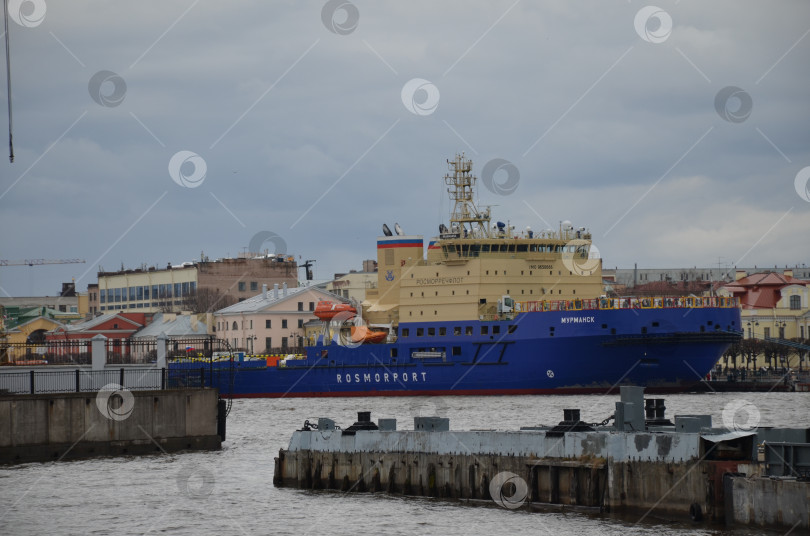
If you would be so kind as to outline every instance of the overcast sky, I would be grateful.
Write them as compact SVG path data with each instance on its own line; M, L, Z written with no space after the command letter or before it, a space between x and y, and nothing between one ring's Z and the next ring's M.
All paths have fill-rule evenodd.
M487 161L507 161L480 189L480 203L493 205L494 219L543 230L566 219L591 229L605 267L764 266L810 263L810 204L807 200L810 157L810 5L806 2L657 2L658 9L642 2L494 1L423 2L319 1L28 1L10 0L15 163L0 162L0 259L84 258L87 264L0 268L2 295L53 294L73 276L80 291L96 279L96 271L172 263L237 254L274 233L283 239L288 253L315 260L315 278L326 279L376 257L375 241L384 222L430 238L447 219L446 160L464 150L480 179ZM267 239L262 246L273 250L280 240ZM4 82L2 122L6 125Z

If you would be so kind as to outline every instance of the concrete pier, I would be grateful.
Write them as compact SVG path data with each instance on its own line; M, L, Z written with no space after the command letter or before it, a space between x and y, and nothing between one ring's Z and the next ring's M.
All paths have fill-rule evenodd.
M676 416L674 424L651 411L646 421L637 392L627 391L617 406L615 426L592 426L579 420L579 410L566 410L565 419L556 427L525 428L518 431L450 431L448 419L416 417L413 430L397 430L391 419L382 419L378 426L363 412L353 426L341 431L330 419L322 418L293 433L288 449L282 449L275 461L274 485L311 489L330 489L356 492L373 491L454 499L492 501L507 508L530 508L541 505L562 505L685 519L759 525L765 527L808 527L810 483L804 479L804 462L779 464L772 460L759 461L759 445L766 443L785 459L802 460L810 451L810 429L795 429L738 431L712 428L710 416Z
M95 456L170 452L187 449L210 450L220 449L224 430L224 408L218 402L217 389L203 389L130 391L125 389L60 394L11 395L0 397L0 463L19 463L36 461L61 460Z

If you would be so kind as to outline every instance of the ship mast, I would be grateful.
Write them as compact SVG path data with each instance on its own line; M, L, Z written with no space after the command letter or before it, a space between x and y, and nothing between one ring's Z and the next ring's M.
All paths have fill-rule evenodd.
M476 177L471 174L472 168L472 161L464 157L464 153L460 153L453 161L447 160L448 167L451 172L445 175L445 183L449 186L448 191L451 200L455 203L450 218L451 226L450 233L458 233L459 238L474 237L490 237L490 208L480 212L473 199Z

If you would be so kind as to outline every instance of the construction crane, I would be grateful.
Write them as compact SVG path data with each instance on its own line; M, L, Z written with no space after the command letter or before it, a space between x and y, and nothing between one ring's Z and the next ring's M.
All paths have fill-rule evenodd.
M12 260L0 259L0 266L36 266L40 265L63 264L85 263L85 259L34 259Z
M303 268L306 270L305 275L306 280L312 280L313 278L313 273L311 269L313 267L313 263L317 261L313 260L306 260L303 264L299 265L299 269Z

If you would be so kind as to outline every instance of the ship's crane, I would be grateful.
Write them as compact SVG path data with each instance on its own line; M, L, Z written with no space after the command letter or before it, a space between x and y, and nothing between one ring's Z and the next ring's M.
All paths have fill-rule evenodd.
M85 263L85 259L43 259L34 259L12 260L0 259L0 266L36 266L40 265L63 264Z

